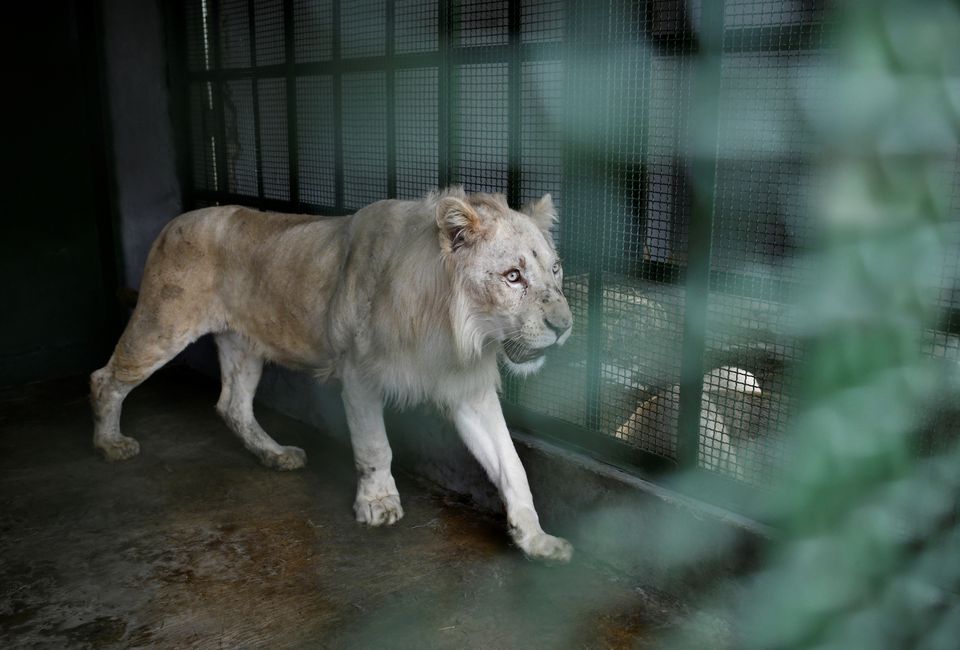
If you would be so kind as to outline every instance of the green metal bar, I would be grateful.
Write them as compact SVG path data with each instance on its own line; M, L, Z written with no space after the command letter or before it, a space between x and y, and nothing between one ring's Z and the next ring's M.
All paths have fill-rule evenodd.
M450 108L451 66L449 53L450 47L450 34L451 30L449 4L446 0L438 0L438 110L438 186L442 188L451 183L450 162L450 147L451 119Z
M699 447L701 398L703 389L704 357L711 257L712 231L715 196L723 24L723 2L708 2L701 8L700 51L696 58L693 94L688 122L692 136L692 200L687 257L685 313L680 387L677 456L681 467L689 468L697 465Z
M634 163L638 168L630 171L634 174L630 182L637 184L630 189L637 190L632 195L633 205L638 221L639 242L638 259L631 260L631 271L638 269L650 270L645 259L648 224L648 210L650 186L650 161L651 157L650 136L650 109L653 96L653 53L647 48L643 48L641 68L642 72L640 106L640 115L637 121L640 127L639 157ZM654 31L655 17L653 3L647 2L642 4L643 39L647 40ZM654 280L661 281L661 276L654 276Z
M586 376L586 426L595 431L601 431L602 356L605 337L603 308L605 259L604 242L605 223L601 215L607 207L606 189L609 182L610 166L608 158L598 154L597 147L605 147L603 153L607 153L608 143L594 143L594 148L585 152L583 161L584 165L579 171L583 178L585 192L578 217L588 223L586 239L588 272L587 306L588 310ZM591 4L578 3L576 19L582 30L578 56L589 64L581 66L581 74L596 75L609 64L605 52L608 43L609 9L604 10ZM596 119L602 122L602 132L609 137L617 137L610 133L609 107L604 106L599 112L593 102L597 99L582 92L583 87L591 87L589 79L579 79L576 87L571 90L577 95L573 99L581 105L576 114L583 116L596 115ZM609 81L603 78L600 88L593 86L604 97L609 96Z
M288 168L289 191L291 206L294 211L300 211L299 181L298 124L297 101L298 97L297 84L297 76L295 62L295 30L292 0L283 0L285 62L287 126Z
M460 18L460 0L450 0L448 9L446 29L447 35L447 49L445 53L448 65L447 90L447 124L448 128L447 137L447 183L455 183L460 182L458 166L459 160L459 131L460 121L458 115L458 109L460 102L459 82L460 76L460 61L456 55L457 41L453 36L454 28Z
M821 47L824 25L817 22L813 23L778 24L775 29L764 27L746 27L726 30L723 39L723 51L727 53L798 52L815 50Z
M216 76L211 81L212 85L213 107L217 132L215 135L216 153L214 164L217 170L217 190L229 191L229 170L224 106L225 94L224 89L225 81L219 76L222 70L220 40L220 0L209 0L209 14L212 27L209 31L210 35L211 66Z
M332 78L334 101L334 158L335 180L335 204L337 208L343 208L345 204L343 132L342 107L343 96L342 89L341 33L341 0L333 0L332 7L333 34L332 39L332 58L335 66Z
M395 69L394 65L395 49L395 3L391 0L387 0L386 5L385 28L385 49L384 66L386 90L386 128L387 140L386 144L387 164L387 198L397 198L397 149L396 114Z
M192 131L192 120L189 109L190 87L187 81L186 42L186 12L183 0L163 3L164 36L167 66L167 73L170 79L170 97L177 176L179 183L181 209L191 208L193 199L193 150L190 139Z
M262 156L261 127L259 97L259 82L255 77L251 82L252 101L253 105L255 147L255 164L257 188L257 194L260 202L264 197ZM255 0L248 0L248 37L250 41L250 46L251 65L255 70L257 66L255 16Z
M395 54L390 57L379 55L350 58L337 61L301 62L293 64L294 73L299 76L329 74L340 72L382 71L389 67L399 69L437 66L445 55L460 60L468 60L475 63L507 63L518 49L522 61L554 61L562 57L563 48L558 43L520 43L515 50L509 45L499 45L479 47L457 47L450 45L446 34L440 34L441 49L436 52L424 52ZM219 71L194 70L188 73L190 80L228 79L232 80L259 77L272 77L285 76L287 64L275 64L257 67L240 67ZM444 10L443 15L449 17L449 12Z
M293 205L290 201L266 198L260 200L255 196L236 193L198 189L194 194L196 200L252 206L259 202L261 208L283 212L289 212L293 209ZM300 202L296 208L307 213L328 216L340 216L352 214L353 211L340 207Z
M508 68L508 163L507 192L508 204L516 206L521 202L522 130L522 63L520 51L521 41L521 3L517 0L510 0L508 7L509 11L508 18L509 49Z

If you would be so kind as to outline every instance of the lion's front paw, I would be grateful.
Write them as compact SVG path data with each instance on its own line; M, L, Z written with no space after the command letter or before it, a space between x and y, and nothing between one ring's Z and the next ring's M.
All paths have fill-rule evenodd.
M393 494L377 498L364 498L358 497L354 505L354 511L358 522L373 526L390 525L395 523L404 517L399 495Z
M571 560L573 553L573 547L567 540L544 533L542 533L533 537L520 547L529 558L550 563L565 564Z
M115 437L96 439L94 444L108 461L118 461L128 459L138 454L140 449L139 444L135 439L122 435Z
M294 470L303 467L306 462L306 455L303 449L293 446L283 446L281 453L266 453L261 458L264 465L270 468L282 471Z

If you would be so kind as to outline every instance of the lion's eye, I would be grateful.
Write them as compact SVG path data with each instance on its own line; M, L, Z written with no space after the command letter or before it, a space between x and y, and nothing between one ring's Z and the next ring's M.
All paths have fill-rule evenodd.
M520 282L522 278L520 271L516 269L513 269L504 274L505 279L510 283L514 284Z
M559 261L556 261L553 266L553 270L552 268L554 274L558 274L560 270L561 266Z

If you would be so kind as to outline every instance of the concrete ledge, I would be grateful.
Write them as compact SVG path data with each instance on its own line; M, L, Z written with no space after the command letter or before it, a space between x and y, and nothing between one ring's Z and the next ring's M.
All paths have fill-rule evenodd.
M661 500L667 505L687 510L693 516L716 519L744 532L765 540L775 538L775 531L771 527L723 508L693 498L639 477L615 466L607 464L590 456L567 449L543 439L520 431L512 430L511 434L519 449L526 447L531 456L536 453L554 457L556 461L568 463L600 478L606 478Z
M759 565L761 549L774 534L770 528L731 512L675 492L585 455L520 432L513 432L514 439L530 480L538 510L545 529L567 536L580 552L611 567L626 577L681 598L690 605L707 599L731 602L731 590L737 589L733 579L751 571Z

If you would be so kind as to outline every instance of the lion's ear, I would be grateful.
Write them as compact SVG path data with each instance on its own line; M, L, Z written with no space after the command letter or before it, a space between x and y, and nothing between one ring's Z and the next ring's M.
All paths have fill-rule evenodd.
M464 201L458 198L449 196L440 200L437 205L436 220L439 228L441 245L445 253L455 251L465 245L469 245L480 235L482 226L481 218L477 211Z
M547 237L551 237L551 228L558 220L558 216L552 200L551 194L547 193L539 200L530 202L522 208L522 212L530 217L540 229Z

